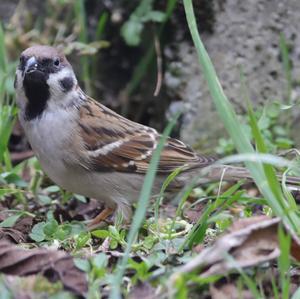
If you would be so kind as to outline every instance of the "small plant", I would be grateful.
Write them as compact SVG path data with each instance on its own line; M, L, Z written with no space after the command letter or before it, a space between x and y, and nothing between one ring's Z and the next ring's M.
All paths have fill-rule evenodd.
M289 138L290 135L289 128L282 124L282 116L287 112L285 111L293 107L288 107L277 101L267 103L264 107L258 107L255 112L255 116L258 120L258 126L261 131L263 137L267 147L268 152L275 154L282 150L286 150L291 149L294 145L293 139ZM232 138L221 138L217 147L216 148L217 153L223 156L233 154L235 151L235 147ZM256 140L252 134L251 128L249 122L249 117L241 117L240 120L242 124L242 128L244 132L253 143Z
M57 240L62 246L64 243L68 245L68 240L74 236L76 240L75 248L80 248L84 246L88 240L85 234L80 234L85 231L83 223L66 223L60 224L55 220L51 211L47 212L47 219L34 225L30 234L29 235L32 240L38 243L43 242L53 242Z
M126 22L123 25L121 29L121 33L126 43L130 46L138 46L141 42L141 35L144 27L144 23L151 21L154 22L160 23L164 21L166 17L166 15L164 12L153 10L153 4L154 0L142 0Z
M69 39L64 49L69 53L75 50L81 55L92 55L100 48L107 45L100 42L110 13L106 11L100 13L96 32L94 36L88 32L84 1L77 1L75 5L70 1L54 0L46 3L48 25L39 22L34 27L30 18L24 18L25 25L19 29L17 37L11 24L5 26L7 50L4 45L4 32L0 29L0 236L15 242L18 236L24 237L18 247L37 248L51 248L51 252L66 253L73 269L79 271L83 278L80 282L88 282L87 298L124 298L136 296L130 292L148 289L148 294L166 298L193 298L217 296L218 287L227 284L236 291L237 297L274 298L289 298L296 274L290 271L299 265L290 256L295 247L294 236L298 234L300 225L298 203L284 182L280 185L272 165L279 159L275 154L279 151L293 148L294 144L290 137L290 125L281 125L282 113L291 111L291 73L286 41L282 36L280 42L288 84L285 104L273 101L254 111L246 98L248 113L242 117L236 115L219 84L217 76L197 32L191 0L184 0L184 7L200 61L214 101L230 137L221 140L217 150L222 155L235 154L230 161L245 161L257 186L243 180L235 183L218 182L194 188L197 177L191 179L191 183L178 193L171 203L163 198L169 184L183 169L177 169L166 179L157 198L151 203L151 188L156 176L156 168L164 142L176 120L167 127L153 157L130 225L120 223L117 219L114 223L92 231L87 230L83 220L92 218L98 208L96 200L86 198L76 194L71 194L49 181L42 171L36 157L15 165L11 161L8 146L17 111L13 99L13 86L14 72L17 62L10 61L19 50L17 46L23 37L23 46L36 42L64 44L64 39ZM203 277L201 272L206 270L207 266L196 268L189 272L179 272L190 262L195 262L207 247L216 244L221 235L240 220L249 220L257 216L269 217L272 222L275 214L280 221L277 239L278 243L277 258L248 268L240 267L233 258L234 250L229 251L225 265L236 265L229 271L223 270L219 273ZM156 23L155 32L158 38L162 37L161 33L176 4L177 0L167 0L165 12L156 10L154 0L141 0L121 29L122 37L129 46L144 45L145 28L151 23ZM62 283L53 284L37 276L33 277L35 283L22 282L33 292L42 293L50 298L72 298L62 288ZM133 92L155 57L155 50L150 39L150 46L135 70L127 89L128 94ZM81 56L82 78L88 90L93 74L91 66L96 60L91 61ZM9 283L14 280L2 274L0 278L0 294L8 298L13 298L15 286ZM300 290L299 286L292 298L299 298ZM282 163L283 168L293 166L293 163ZM216 256L217 262L223 257L223 251ZM272 153L267 160L262 159L262 155ZM24 16L27 12L18 10L17 15ZM24 34L28 28L33 28L28 35ZM267 246L260 251L269 253ZM62 22L61 13L66 13ZM65 267L62 272L60 278L64 276ZM58 26L63 31L57 32ZM289 169L282 176L288 175ZM9 59L7 53L13 55ZM12 266L14 270L21 268Z

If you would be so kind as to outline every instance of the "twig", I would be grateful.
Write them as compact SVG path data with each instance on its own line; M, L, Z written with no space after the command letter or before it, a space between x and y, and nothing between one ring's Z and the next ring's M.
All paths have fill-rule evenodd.
M162 59L160 43L158 38L156 34L154 36L154 40L155 50L157 57L157 78L156 87L154 92L154 96L158 96L159 93L162 85L162 77L163 79L162 70Z

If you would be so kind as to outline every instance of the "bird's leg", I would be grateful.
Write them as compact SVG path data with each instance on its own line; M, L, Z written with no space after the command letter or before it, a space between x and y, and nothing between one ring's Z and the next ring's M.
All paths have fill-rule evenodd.
M94 218L92 220L88 225L88 229L90 230L95 228L98 227L101 222L106 220L115 210L111 208L106 208L102 211Z

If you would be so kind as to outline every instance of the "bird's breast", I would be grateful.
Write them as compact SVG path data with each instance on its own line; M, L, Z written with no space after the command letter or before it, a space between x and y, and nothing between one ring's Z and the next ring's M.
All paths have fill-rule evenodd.
M24 130L33 150L41 164L44 170L53 181L61 185L61 182L65 180L69 171L65 163L71 159L75 159L74 147L73 145L76 126L76 114L72 112L64 110L61 110L56 113L50 112L45 112L38 118L28 121L25 120L20 117Z

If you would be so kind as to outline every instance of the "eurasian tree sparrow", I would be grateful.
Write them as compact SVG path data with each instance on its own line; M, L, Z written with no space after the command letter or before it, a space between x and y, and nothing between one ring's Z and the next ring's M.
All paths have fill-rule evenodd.
M118 209L123 215L126 220L130 219L132 205L138 198L153 152L157 146L160 136L155 129L131 121L119 115L86 95L79 86L72 67L63 54L53 47L39 45L31 47L22 52L19 65L16 72L15 86L17 97L17 103L20 109L19 118L28 139L43 169L54 182L66 190L103 201L107 208L95 221L103 220L112 210ZM175 191L182 187L193 178L199 169L214 163L214 159L200 155L179 140L168 138L161 155L157 171L157 175L153 188L153 195L158 193L165 178L178 167L183 167L182 171L168 187L169 192ZM201 182L206 182L219 179L222 175L222 169L214 168ZM249 176L248 172L239 170L227 173L226 178L230 177L236 179Z

